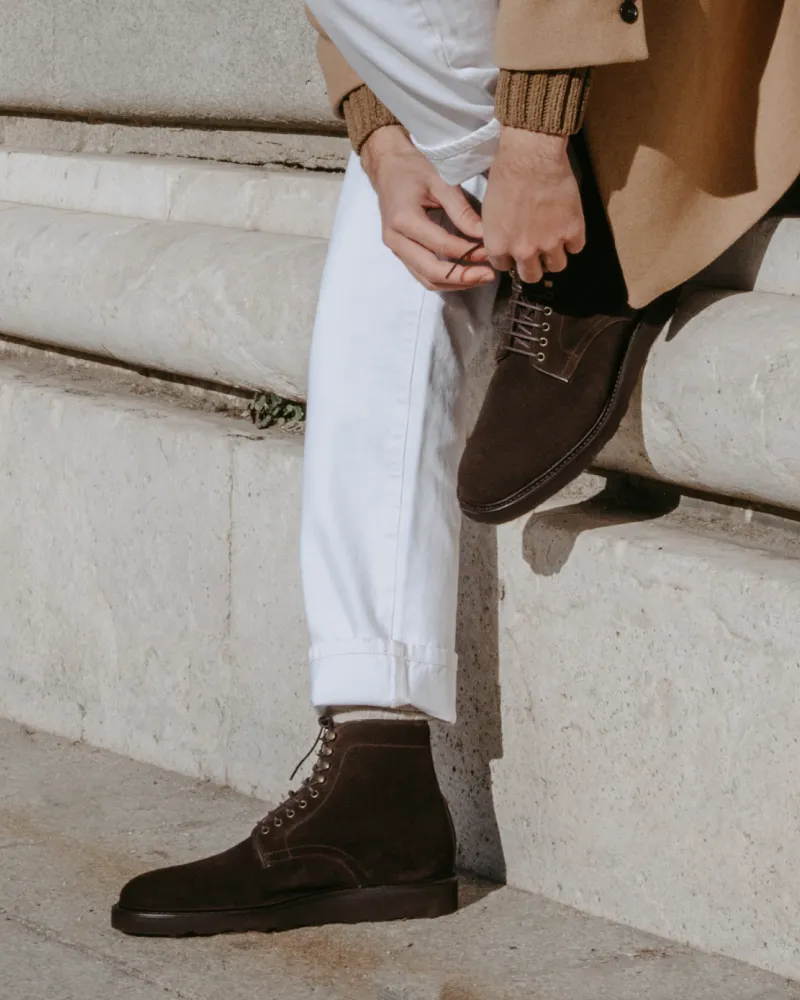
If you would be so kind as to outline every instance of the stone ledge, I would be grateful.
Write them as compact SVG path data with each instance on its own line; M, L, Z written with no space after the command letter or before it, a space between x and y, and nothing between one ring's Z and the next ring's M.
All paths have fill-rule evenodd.
M342 171L352 150L348 139L344 136L323 135L229 128L222 129L137 125L24 116L0 115L0 143L5 147L53 153L181 157L204 161L279 166L317 171Z
M188 376L242 387L265 388L296 399L305 392L308 343L327 245L324 240L185 223L147 221L5 203L0 203L0 330L11 335Z
M718 513L705 505L662 515L583 499L577 489L528 518L497 531L501 599L497 619L499 678L503 701L503 755L492 765L493 789L509 872L516 883L578 907L797 976L800 966L795 914L800 918L800 885L793 873L800 862L800 840L795 835L800 760L795 749L800 716L797 679L800 638L800 538L796 522L750 530L747 511ZM526 819L516 815L513 802L526 801Z
M213 163L174 158L79 154L63 155L5 148L0 148L0 201L51 208L167 222L184 222L266 232L328 239L341 190L341 176Z
M190 412L156 400L110 391L104 381L63 381L23 360L0 365L0 480L14 486L0 491L0 552L13 571L0 575L0 713L146 761L254 790L253 777L261 774L259 792L276 798L304 748L304 719L313 728L306 678L307 641L297 568L297 538L302 438L260 431L226 418ZM267 767L261 755L269 747L274 758Z
M797 296L698 290L688 295L650 355L640 387L621 430L599 459L600 466L673 482L683 486L796 510L800 509L800 449L797 442L800 423L800 396L797 390L797 374L800 368L800 300Z

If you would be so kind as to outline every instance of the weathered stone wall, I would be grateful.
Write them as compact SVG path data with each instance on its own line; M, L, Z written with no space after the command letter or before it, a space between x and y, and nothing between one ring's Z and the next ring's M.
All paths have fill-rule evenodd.
M0 110L89 116L107 120L137 120L245 124L256 127L326 130L336 127L330 115L314 51L315 33L305 20L302 3L277 0L175 0L30 0L24 3L5 0L0 23Z

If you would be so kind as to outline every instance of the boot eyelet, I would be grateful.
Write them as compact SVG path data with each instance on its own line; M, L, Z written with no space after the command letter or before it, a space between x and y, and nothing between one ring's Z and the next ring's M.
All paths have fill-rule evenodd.
M298 802L298 807L301 809L306 809L308 805L307 801L305 800L301 800L303 801Z
M541 352L536 355L534 355L535 360L536 360L541 363L545 361L546 359L545 353Z
M311 798L315 799L319 797L319 792L314 789L310 789L310 794Z
M547 346L549 342L547 337L543 337L538 339L541 347L545 347Z
M287 810L286 815L289 819L293 818L296 814L294 810Z
M274 822L275 827L278 828L282 826L282 820L277 818Z
M327 733L326 739L328 742L332 742L336 740L338 734L332 730Z
M321 752L323 756L329 757L333 755L333 752L332 748L328 747L324 747Z
M259 829L259 831L262 835L266 835L270 832L270 827L267 825L261 825Z
M544 315L548 317L552 315L553 311L552 307L547 306L544 310Z
M320 775L317 780L317 783L321 785L325 783L326 779L324 775Z
M542 324L541 329L546 332L550 331L551 327L549 323L546 323Z

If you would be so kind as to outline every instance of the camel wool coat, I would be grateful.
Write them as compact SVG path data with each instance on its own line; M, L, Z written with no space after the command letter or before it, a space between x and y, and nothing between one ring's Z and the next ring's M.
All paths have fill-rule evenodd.
M584 128L633 306L640 307L698 273L762 217L800 175L800 0L642 0L631 17L631 0L500 0L495 42L496 64L509 70L542 70L596 66ZM320 37L318 51L333 109L339 114L343 98L363 83L328 39Z

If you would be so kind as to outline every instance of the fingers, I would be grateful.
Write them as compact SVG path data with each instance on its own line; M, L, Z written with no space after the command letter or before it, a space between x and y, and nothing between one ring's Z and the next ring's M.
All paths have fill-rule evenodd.
M538 255L517 262L517 272L521 280L526 283L533 284L537 283L542 280L544 274L544 270L541 259Z
M540 258L545 272L555 273L565 270L568 264L566 251L563 245L543 253Z
M489 262L496 271L510 271L514 266L514 260L509 254L494 254L490 253L488 259Z
M419 244L440 257L456 260L466 257L472 262L485 262L488 256L483 245L477 246L474 242L450 233L431 219L424 209L420 208L417 212L409 212L402 217L392 220L391 227L398 234Z
M459 231L476 240L483 240L483 225L480 216L461 187L450 185L441 179L431 184L431 193L441 205L450 220Z
M564 243L564 247L568 254L576 254L582 251L586 244L585 226L582 226L576 234L566 239Z
M450 261L440 260L434 253L412 240L395 234L391 248L420 282L429 290L444 291L464 290L490 283L496 278L491 268L484 264L454 264Z
M511 266L515 266L518 274L523 282L533 284L541 281L545 273L556 273L564 271L568 266L568 257L565 243L544 249L531 250L527 249L522 253L518 252L514 258L511 265L507 263L512 260L511 256L505 255L501 257L489 256L489 262L498 269L508 270ZM506 266L499 268L496 262L500 262Z

